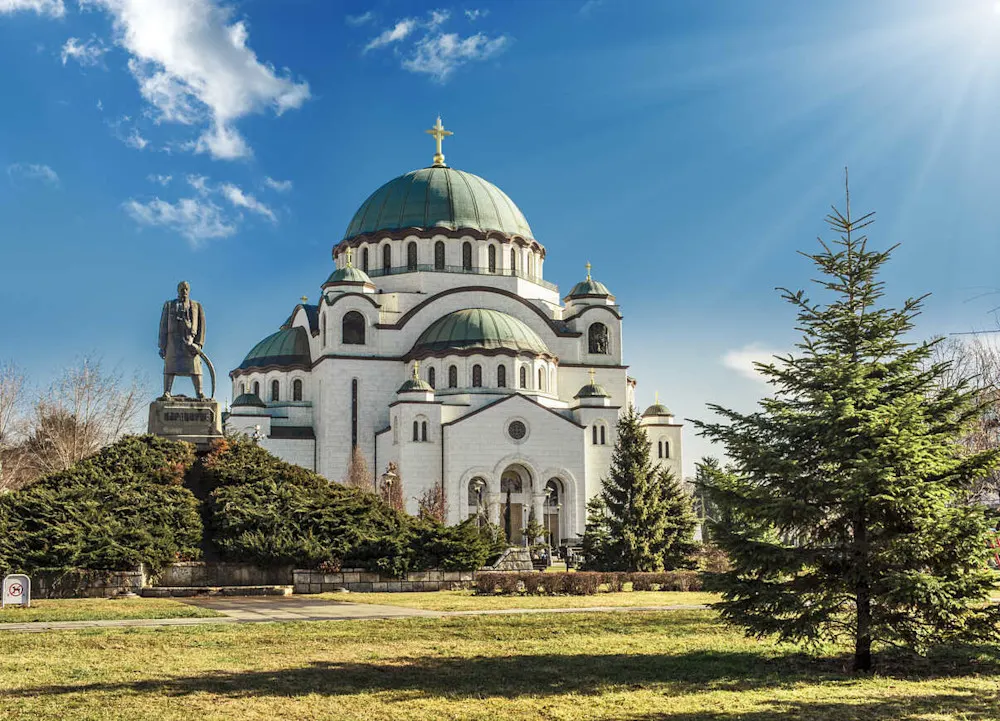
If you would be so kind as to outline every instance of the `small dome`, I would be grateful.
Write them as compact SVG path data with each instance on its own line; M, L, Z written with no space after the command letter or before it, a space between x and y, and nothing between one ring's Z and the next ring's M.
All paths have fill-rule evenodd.
M323 285L323 287L330 285L374 285L370 277L362 270L351 265L347 265L334 271Z
M251 392L246 392L237 397L233 402L231 407L255 407L266 408L266 405L259 396Z
M594 383L590 383L590 384L583 386L574 397L575 399L588 398L609 398L610 394L601 385Z
M537 333L519 319L502 312L481 308L472 308L453 312L435 321L420 335L411 351L411 355L441 355L453 351L486 350L503 349L536 355L548 355L549 351Z
M643 417L670 416L674 414L666 407L660 403L656 403L648 407L643 413Z
M311 362L308 335L304 328L298 326L293 328L284 328L262 340L250 351L240 365L239 369L259 368L269 366L290 367L310 366Z
M574 286L564 300L585 297L604 297L613 298L613 296L607 287L602 283L593 279L590 272L591 268L589 261L586 265L587 271L587 275L585 280L578 283Z
M424 380L417 378L412 378L403 383L397 391L397 393L414 392L434 392L434 389Z
M433 166L412 171L389 181L369 196L356 212L345 233L344 240L363 234L407 228L446 228L452 230L467 228L482 232L499 231L509 236L515 235L532 240L532 231L520 210L506 194L494 185L475 175L444 166Z

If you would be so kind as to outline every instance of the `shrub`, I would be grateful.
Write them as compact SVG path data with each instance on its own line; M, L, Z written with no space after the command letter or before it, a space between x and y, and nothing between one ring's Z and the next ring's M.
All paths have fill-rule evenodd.
M601 573L601 583L607 585L607 592L619 592L623 590L624 584L628 577L628 574L613 572Z
M573 573L558 574L564 576L564 588L566 594L573 595L593 595L599 592L602 574L595 572L577 572Z
M566 592L566 577L572 574L564 573L545 573L539 574L541 578L539 586L546 593L550 595L558 595Z
M455 526L448 526L427 517L413 521L411 528L412 539L410 545L412 556L411 568L415 570L440 569L451 571L462 570L475 570L482 567L491 555L493 548L493 541L491 536L478 527L476 519L469 519Z
M698 543L692 556L698 570L708 573L724 573L730 571L732 567L728 556L724 550L718 546L710 543Z
M651 577L655 574L645 573L633 573L628 574L628 578L631 582L633 591L653 591L653 581Z
M13 571L35 572L43 570L64 571L72 569L129 570L144 562L154 572L173 560L198 558L202 531L198 500L180 483L194 462L193 446L147 435L128 436L66 470L43 477L27 488L0 495L0 537L8 539L0 547L0 574Z
M520 574L524 588L525 595L535 595L539 593L542 588L542 576L547 574L535 572L533 573L526 573Z

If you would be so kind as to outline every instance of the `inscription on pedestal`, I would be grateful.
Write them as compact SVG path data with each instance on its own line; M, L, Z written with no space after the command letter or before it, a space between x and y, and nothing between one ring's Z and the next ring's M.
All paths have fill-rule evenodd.
M222 436L220 405L217 401L207 399L203 400L174 398L153 401L149 408L149 433L169 439L194 443L201 448L207 448L212 440Z

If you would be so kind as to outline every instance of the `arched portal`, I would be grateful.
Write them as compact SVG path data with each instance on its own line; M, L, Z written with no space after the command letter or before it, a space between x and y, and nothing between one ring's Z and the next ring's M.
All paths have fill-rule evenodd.
M514 545L523 545L525 541L523 530L528 524L531 507L532 479L530 472L521 464L511 464L501 473L500 494L500 524L510 543Z
M548 480L545 485L544 518L542 522L550 543L554 547L561 545L565 526L563 522L563 516L565 497L565 489L563 483L559 478L553 477Z

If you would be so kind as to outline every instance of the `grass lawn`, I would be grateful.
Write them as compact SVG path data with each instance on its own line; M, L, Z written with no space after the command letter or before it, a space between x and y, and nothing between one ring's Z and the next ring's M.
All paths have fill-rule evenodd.
M0 624L9 623L98 620L153 619L172 618L209 617L222 615L214 611L189 605L168 599L147 598L107 599L89 598L81 599L33 600L30 608L8 607L0 610Z
M722 626L712 611L680 611L663 613L490 616L319 623L276 623L145 629L99 629L4 636L0 660L0 697L5 721L42 718L103 719L393 719L590 720L594 719L752 721L786 720L853 721L868 719L979 720L1000 718L1000 655L958 654L927 661L882 660L880 676L854 677L845 671L845 656L811 656L767 642L755 642Z
M588 608L601 606L628 607L707 604L719 600L719 595L695 592L660 592L656 591L604 593L588 596L477 596L471 591L441 591L437 592L392 593L337 593L319 594L311 597L343 602L401 606L424 610L445 611L528 609Z

